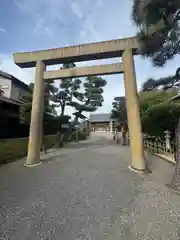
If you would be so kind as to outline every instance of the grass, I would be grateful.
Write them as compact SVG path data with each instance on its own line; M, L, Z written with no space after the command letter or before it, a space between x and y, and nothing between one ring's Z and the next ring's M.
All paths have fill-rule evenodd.
M17 139L6 139L0 140L0 164L3 164L14 161L22 157L26 156L27 152L28 144L28 138L19 138ZM45 136L45 145L46 149L52 148L54 145L56 138L56 136L54 135L47 135L49 136Z
M0 165L7 163L12 162L18 159L27 155L28 142L28 138L18 138L14 139L6 139L0 140ZM45 143L45 148L48 149L53 148L54 144L55 146L56 138L57 138L56 135L48 135L44 137ZM85 132L81 132L78 134L78 138L81 142L81 140L85 140L87 138L87 134ZM76 136L74 133L70 141L76 141Z

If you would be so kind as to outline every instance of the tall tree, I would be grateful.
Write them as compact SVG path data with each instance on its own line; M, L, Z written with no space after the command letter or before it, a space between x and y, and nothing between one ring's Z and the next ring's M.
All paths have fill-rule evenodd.
M103 95L103 87L107 86L106 85L106 80L103 79L103 78L95 76L88 76L83 84L84 91L76 91L73 93L74 101L70 102L69 105L70 106L75 107L76 111L77 112L74 112L75 117L73 123L73 125L76 125L78 121L79 118L83 119L87 118L81 113L86 112L92 112L96 111L98 107L101 107L104 100Z
M112 107L111 116L112 119L117 120L120 122L125 122L127 119L127 115L126 106L125 97L115 97L112 103Z
M54 94L53 95L51 99L57 104L56 107L60 107L61 111L59 118L60 122L64 124L64 123L69 124L69 120L68 116L64 115L66 106L74 107L76 111L73 113L74 117L74 119L72 122L71 126L67 132L67 134L64 133L62 128L59 134L59 139L61 139L60 143L62 146L63 139L68 136L65 136L71 134L73 127L78 124L78 118L83 119L87 118L81 113L86 112L90 112L95 111L98 107L102 106L103 98L103 88L106 84L105 80L99 77L93 76L95 77L87 77L84 82L78 78L74 78L70 77L65 79L61 79L60 85L58 91ZM69 68L73 68L76 66L73 62L68 64L64 64L62 68L64 69Z
M140 92L139 95L140 108L141 118L144 115L148 108L153 107L151 106L157 105L164 102L168 102L170 98L171 98L177 94L178 93L177 89L170 89L165 91L163 90L150 91Z
M138 32L137 36L139 37L141 49L140 53L144 56L151 58L155 66L164 66L168 59L172 59L175 55L180 53L180 0L134 0L133 5L132 14L132 18L134 22L138 28ZM155 89L159 87L166 89L173 87L179 87L180 83L180 68L178 68L176 72L173 76L164 77L157 80L149 79L145 82L143 87L145 91Z
M44 144L44 130L47 124L49 127L51 122L51 125L54 119L57 114L55 109L55 105L51 103L50 102L50 96L55 92L57 91L55 87L54 86L53 82L48 82L48 81L44 83L44 103L43 116L42 135L42 146L45 152L46 152L46 150ZM21 105L20 110L20 119L21 123L28 124L30 124L31 115L32 103L32 93L31 95L25 96L21 99L24 103ZM34 83L30 83L29 88L33 94Z
M137 34L140 40L141 46L141 54L148 57L152 58L154 65L159 66L163 66L168 59L172 59L175 55L180 53L180 1L178 0L134 0L133 5L132 14L132 18L139 30Z
M58 124L58 128L59 130L57 134L57 145L58 147L63 146L67 134L66 133L69 135L72 129L70 122L71 116L67 115L65 115L65 112L66 106L70 106L70 104L73 100L73 98L75 94L80 88L81 80L76 78L68 77L69 78L61 79L60 78L60 82L59 87L56 93L51 96L51 100L55 103L56 107L56 108L60 108L60 114L57 119ZM62 68L60 69L74 68L76 65L73 63L69 63L67 64L63 64ZM65 128L65 126L69 128L70 129Z
M58 89L57 89L56 93L52 95L51 99L55 104L56 102L56 107L60 107L60 115L61 117L64 116L65 110L65 108L68 102L69 102L72 100L73 92L75 89L79 88L79 84L78 86L79 81L80 80L76 79L69 77L70 78L60 79L60 84ZM73 63L69 63L67 64L62 64L64 65L60 68L63 69L70 68L74 68L76 65Z
M157 79L153 79L151 78L144 82L142 86L142 91L151 91L159 88L164 90L171 89L171 88L178 89L180 86L180 68L178 68L175 75L171 76L169 76Z

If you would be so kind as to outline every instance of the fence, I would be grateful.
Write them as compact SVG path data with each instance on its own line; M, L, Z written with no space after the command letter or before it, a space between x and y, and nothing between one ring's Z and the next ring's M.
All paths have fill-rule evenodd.
M152 136L150 136L146 134L145 133L143 137L144 147L145 149L150 152L171 162L175 163L175 145L171 138L171 135L169 131L165 131L165 140L163 141L162 139Z

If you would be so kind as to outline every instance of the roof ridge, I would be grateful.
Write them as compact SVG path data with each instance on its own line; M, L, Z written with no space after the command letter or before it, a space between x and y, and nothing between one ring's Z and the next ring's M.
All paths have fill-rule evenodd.
M0 74L6 77L11 77L12 75L4 71L0 70Z

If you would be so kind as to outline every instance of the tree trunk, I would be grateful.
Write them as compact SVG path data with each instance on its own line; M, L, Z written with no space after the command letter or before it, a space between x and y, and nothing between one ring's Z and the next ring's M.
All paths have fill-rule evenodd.
M65 115L64 114L65 108L65 102L63 102L61 106L61 116Z
M177 127L175 131L175 154L174 152L176 164L174 173L172 181L169 185L169 186L175 190L176 190L180 191L180 118L179 118Z

